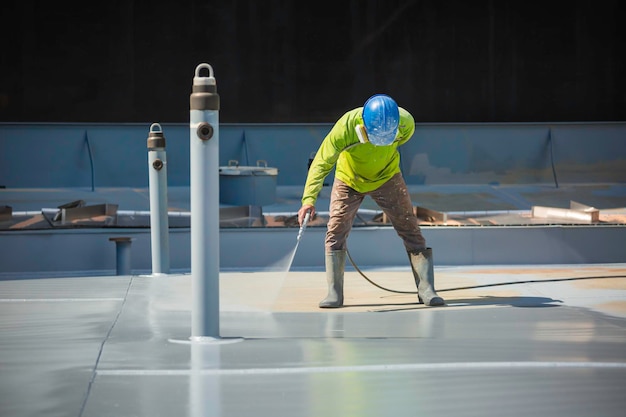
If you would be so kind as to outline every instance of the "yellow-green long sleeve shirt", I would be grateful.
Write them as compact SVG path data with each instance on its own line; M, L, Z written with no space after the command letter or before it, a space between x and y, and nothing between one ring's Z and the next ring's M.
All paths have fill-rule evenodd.
M315 205L318 195L322 188L324 180L336 163L335 177L357 191L363 193L375 190L400 171L400 156L397 148L410 139L414 132L415 126L414 120L411 114L403 108L399 108L400 119L398 131L395 141L389 146L376 146L369 143L361 143L356 132L356 125L363 125L362 110L364 108L360 107L347 112L337 121L320 146L310 167L304 189L302 200L302 205Z

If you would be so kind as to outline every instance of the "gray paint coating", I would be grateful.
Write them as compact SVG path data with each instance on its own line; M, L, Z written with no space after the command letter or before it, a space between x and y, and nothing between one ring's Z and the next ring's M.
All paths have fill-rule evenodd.
M13 417L37 415L58 416L111 416L128 415L233 416L406 415L477 416L492 415L494 410L506 410L506 415L622 416L626 401L622 390L626 380L626 323L623 316L606 316L560 298L573 293L565 283L537 293L536 284L520 284L518 297L510 297L508 304L471 304L436 308L413 306L407 311L351 312L348 308L335 313L250 311L232 297L224 299L221 324L223 337L244 338L240 342L227 344L182 344L190 335L189 276L157 277L92 277L0 281L0 364L0 410ZM254 279L254 274L235 274L227 279ZM538 269L534 277L541 281L546 269Z

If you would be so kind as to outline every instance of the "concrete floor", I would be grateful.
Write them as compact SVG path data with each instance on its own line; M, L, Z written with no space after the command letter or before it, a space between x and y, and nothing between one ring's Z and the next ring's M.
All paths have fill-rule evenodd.
M324 272L313 270L220 273L221 343L190 343L191 275L115 276L10 280L0 281L0 416L380 416L484 416L488 415L623 416L626 406L626 264L593 265L436 267L438 291L448 305L434 309L417 304L415 295L390 293L373 287L351 268L346 273L344 309L320 310L316 305L325 294ZM391 289L414 291L409 268L364 270L367 277Z

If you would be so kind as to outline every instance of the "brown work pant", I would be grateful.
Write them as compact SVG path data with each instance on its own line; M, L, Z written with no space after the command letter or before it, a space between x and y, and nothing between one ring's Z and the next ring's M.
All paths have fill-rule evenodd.
M419 227L417 218L413 212L413 208L406 184L401 173L398 173L376 190L366 193L358 192L339 180L335 178L331 194L330 205L330 216L327 226L327 232L325 242L325 248L326 252L346 249L346 242L358 209L367 194L372 198L388 217L397 233L403 241L406 249L410 252L418 251L426 248L426 243Z

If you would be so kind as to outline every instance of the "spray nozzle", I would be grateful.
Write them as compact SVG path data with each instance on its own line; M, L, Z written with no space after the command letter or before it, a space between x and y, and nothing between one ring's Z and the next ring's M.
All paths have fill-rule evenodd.
M308 222L310 218L310 211L306 211L308 212L306 213L302 224L299 231L297 238L298 242L300 240L302 235L306 228Z

